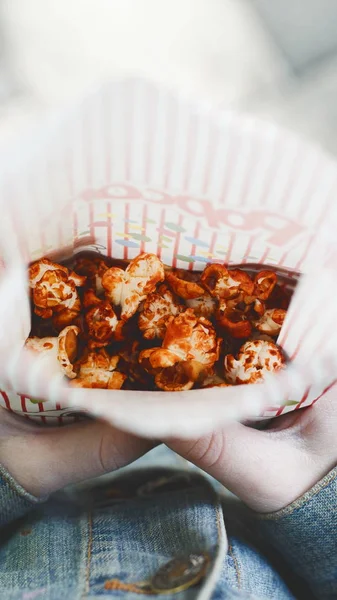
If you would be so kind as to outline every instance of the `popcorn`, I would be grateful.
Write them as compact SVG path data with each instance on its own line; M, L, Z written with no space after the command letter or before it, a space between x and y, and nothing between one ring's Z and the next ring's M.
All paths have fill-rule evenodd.
M219 309L216 314L217 323L226 330L226 332L234 338L240 339L250 337L252 330L252 325L246 313L248 308L245 306L241 309L237 306L235 301L227 300L229 301L222 300L220 303Z
M203 317L197 318L190 308L176 317L169 320L162 346L163 347L146 349L140 353L139 361L145 370L155 376L155 384L161 389L169 390L169 377L173 378L172 386L176 389L191 389L196 381L201 377L203 372L213 365L218 358L221 340L217 338L212 324Z
M266 307L265 302L257 298L254 300L254 304L253 306L254 310L258 315L262 316L264 313L266 309Z
M219 351L221 339L218 339L212 323L203 317L196 317L192 309L188 309L176 317L171 319L168 324L163 342L162 347L179 357L180 361L195 360L201 364L206 366L213 365L215 361L219 359Z
M79 275L73 271L72 270L69 274L69 275L68 279L74 283L76 287L80 287L84 286L87 280L87 277Z
M164 391L178 391L189 390L194 386L195 380L191 378L187 368L187 362L179 362L179 357L169 351L162 348L153 348L142 351L139 356L139 363L148 373L154 376L154 382L156 386Z
M144 338L148 339L163 338L165 334L167 325L168 317L178 315L183 307L177 303L173 296L172 292L164 285L161 285L156 292L149 294L146 299L141 310L138 320L138 324L139 328L142 333Z
M75 268L77 272L85 276L94 290L96 294L101 295L105 292L102 285L102 278L104 274L109 268L105 261L99 257L77 257L75 263Z
M114 338L114 335L118 325L118 319L111 305L108 301L101 301L100 303L89 308L85 314L84 319L88 341L88 346L90 349L101 348L110 344Z
M254 284L249 275L243 271L237 269L229 270L223 265L214 263L206 266L206 267L201 276L201 282L208 291L210 295L219 299L228 299L237 298L241 300L246 296L252 295L254 290Z
M214 314L216 307L216 302L209 294L205 293L205 294L196 298L191 299L187 299L186 302L187 307L193 309L194 314L198 317L204 317L207 319L211 318Z
M261 317L260 319L253 321L255 327L258 331L262 333L267 334L274 336L278 336L281 330L286 314L286 310L277 308L272 309L267 309Z
M152 383L148 373L145 369L141 363L139 359L141 350L139 341L135 341L130 344L126 344L123 349L118 353L121 358L123 363L122 371L126 373L128 378L132 383L136 383L143 388L143 387L150 389Z
M40 359L45 360L48 365L56 372L62 371L69 379L75 378L77 374L73 366L77 353L77 337L80 331L78 327L74 326L68 326L60 333L58 337L51 337L39 338L35 336L28 338L25 343L25 349L40 355Z
M58 350L58 337L48 337L40 338L36 336L32 336L26 339L25 348L30 351L40 354L51 353L55 354L55 358L57 358Z
M225 382L223 378L213 371L213 372L209 374L202 380L201 385L202 388L223 387L231 387L231 384Z
M195 281L181 278L174 272L167 271L165 277L167 282L175 294L181 298L188 300L200 297L204 294L204 289L199 285ZM179 276L181 273L179 271Z
M51 316L54 310L60 307L71 309L78 305L78 309L80 309L80 304L75 284L62 270L47 270L33 288L33 300L36 307L44 309L49 309L50 314L47 316Z
M139 355L139 363L148 373L152 374L156 374L157 370L163 368L168 368L175 365L176 363L180 362L180 358L174 353L162 348L158 347L159 348L152 348L143 350Z
M98 306L102 303L102 299L97 296L95 291L91 288L84 290L83 299L83 307L85 308L89 308L94 306Z
M57 329L73 322L81 309L81 305L77 290L77 287L83 286L86 281L86 277L82 277L65 267L52 262L48 259L43 259L32 264L29 270L29 284L32 290L32 297L34 305L34 312L43 319L54 317L54 323Z
M224 364L224 372L227 383L236 384L261 383L264 379L267 373L276 372L285 367L285 358L280 348L275 343L262 340L247 341L240 349L237 360L231 353L225 357Z
M199 283L200 285L200 281L201 273L197 271L188 270L180 268L173 269L169 267L165 267L167 273L168 272L172 272L180 279L190 282Z
M46 258L44 258L32 264L29 268L28 274L29 280L29 285L33 290L36 286L36 285L48 271L62 271L67 277L69 274L69 270L64 266L53 262Z
M127 376L116 370L120 359L119 356L110 356L104 348L96 351L87 352L76 365L78 372L78 377L71 382L71 387L86 388L94 388L119 390L122 386Z
M241 269L230 269L220 264L209 264L202 273L166 268L154 254L142 253L131 261L125 269L121 268L122 261L111 267L100 257L76 257L74 271L44 258L31 265L29 272L30 285L35 314L31 336L26 342L25 348L36 353L49 372L63 373L73 387L86 388L179 391L261 382L267 373L284 368L285 360L282 351L272 340L279 334L286 313L285 306L289 299L272 271L262 270L253 277ZM33 335L35 330L44 335L41 339Z
M78 375L74 369L73 364L76 358L77 352L77 338L80 331L78 327L74 326L68 326L59 333L58 340L58 359L61 367L67 377L71 379L75 378Z
M137 310L141 302L146 299L147 295L155 290L157 283L163 281L165 276L163 265L156 255L152 254L143 253L131 261L125 271L116 267L112 267L105 272L102 278L102 285L109 300L116 306L121 306L121 320L129 320Z
M155 383L158 388L164 391L168 391L173 392L190 390L194 385L194 381L190 379L180 364L175 367L170 367L166 369L161 370L155 377Z
M211 294L219 299L219 308L216 314L216 319L219 325L231 336L238 339L248 338L251 334L253 321L250 313L253 311L262 318L266 310L265 301L269 298L272 293L277 281L276 274L268 270L258 272L253 281L244 271L236 269L234 270L228 270L222 265L212 265L207 266L201 278L205 287L209 290Z
M273 291L275 286L277 282L277 277L275 273L267 270L263 270L256 274L254 281L254 297L260 300L267 300L270 296Z

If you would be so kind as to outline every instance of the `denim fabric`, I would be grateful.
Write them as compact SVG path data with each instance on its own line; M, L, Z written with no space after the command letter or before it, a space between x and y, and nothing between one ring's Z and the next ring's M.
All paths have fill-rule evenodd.
M259 528L273 545L286 557L293 570L303 577L320 600L337 599L337 468L335 468L306 494L284 509L275 513L260 517Z
M24 490L0 464L0 527L2 527L8 523L20 517L32 509L33 504L34 505L44 500L39 500Z
M229 600L237 598L288 600L294 598L271 562L242 535L228 526L229 547L227 552L227 539L224 524L226 517L226 503L222 509L221 500L206 478L172 455L165 463L160 450L149 458L139 462L136 469L125 469L111 481L104 479L93 484L65 490L40 505L13 482L8 486L9 477L4 472L0 487L1 508L8 519L12 513L16 517L26 511L26 515L2 528L0 548L0 599L80 600L107 597L133 600L140 597L130 586L150 579L161 565L165 564L172 558L196 552L207 552L211 558L211 567L199 585L178 594L167 594L167 600ZM268 516L260 524L268 527L272 520ZM168 464L173 461L180 469L171 470ZM329 486L324 486L319 493L330 493ZM290 517L281 515L279 525L282 530L282 520ZM149 468L150 460L157 467ZM323 539L318 542L322 548Z

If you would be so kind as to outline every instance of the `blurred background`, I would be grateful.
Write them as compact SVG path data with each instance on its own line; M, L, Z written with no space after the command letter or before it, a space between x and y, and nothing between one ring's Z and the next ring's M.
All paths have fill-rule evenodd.
M99 80L123 74L143 74L177 88L198 99L209 101L224 108L234 108L258 114L281 123L320 143L333 153L337 153L337 2L333 0L0 0L0 148L4 151L9 141L40 120L45 113L62 106Z

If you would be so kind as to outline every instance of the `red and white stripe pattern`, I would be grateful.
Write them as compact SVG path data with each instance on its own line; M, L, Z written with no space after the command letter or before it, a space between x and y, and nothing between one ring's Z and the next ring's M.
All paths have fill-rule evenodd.
M298 401L296 408L312 403L334 380L336 344L329 331L337 316L331 297L336 266L330 264L324 272L319 269L336 230L335 193L337 189L337 172L335 163L321 152L272 124L249 117L215 111L207 107L196 107L166 91L143 82L131 80L112 84L93 94L45 134L34 138L34 156L29 143L21 158L4 169L0 179L1 191L0 258L9 266L16 262L24 263L55 251L95 249L112 257L130 259L142 251L155 252L166 264L191 269L202 269L206 260L245 264L260 263L286 270L290 278L298 271L308 273L295 295L279 340L293 361L294 369L289 370L283 393L276 398L279 405L261 409L265 418L293 409L295 405L280 406L285 399ZM51 417L62 422L64 394L55 383L41 387L36 376L25 381L26 396L15 395L2 385L0 404L46 421ZM306 386L295 385L297 367L301 372L305 365L307 376ZM17 312L29 330L27 310L16 298ZM271 392L269 384L250 394L257 397ZM6 315L0 314L10 332L11 313L7 304ZM31 403L28 396L39 397L42 390L47 402ZM0 355L5 356L9 346L0 340ZM13 377L11 385L17 389L18 380ZM297 393L292 399L291 380ZM0 380L6 382L4 365ZM123 391L116 401L129 395ZM264 397L261 407L268 405Z

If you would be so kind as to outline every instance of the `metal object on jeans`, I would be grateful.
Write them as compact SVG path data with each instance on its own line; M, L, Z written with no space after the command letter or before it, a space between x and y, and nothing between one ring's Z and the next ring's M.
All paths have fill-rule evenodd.
M154 494L159 492L170 491L175 488L180 489L189 485L191 481L189 474L181 473L172 475L160 477L154 480L146 482L147 483L141 485L137 490L137 496L144 497L148 497Z
M183 591L197 584L205 576L210 559L207 553L200 554L192 554L185 556L175 558L161 567L152 579L150 584L152 591L158 594L168 594Z

